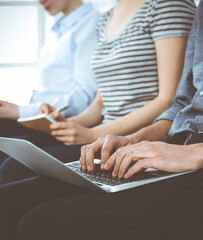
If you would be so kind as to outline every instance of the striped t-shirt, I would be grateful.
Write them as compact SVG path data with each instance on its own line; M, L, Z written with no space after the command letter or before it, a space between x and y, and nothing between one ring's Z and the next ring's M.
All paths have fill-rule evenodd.
M156 40L169 37L188 37L195 11L195 5L192 0L181 0L177 1L173 0L168 1L160 0L147 0L136 13L123 30L116 37L109 39L106 36L106 27L113 13L113 9L105 13L101 18L98 24L97 33L97 45L92 60L92 67L98 82L98 86L104 105L102 112L104 118L103 123L109 122L127 114L139 108L153 100L158 94L158 80L157 65L155 45Z

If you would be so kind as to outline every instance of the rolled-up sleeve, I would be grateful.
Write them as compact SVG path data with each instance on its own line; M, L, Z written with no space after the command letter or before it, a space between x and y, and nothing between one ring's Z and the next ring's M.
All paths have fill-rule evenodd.
M156 122L160 120L166 120L173 121L175 118L177 114L182 108L179 104L179 106L177 105L178 106L173 106L164 112L157 118L156 118L154 122Z

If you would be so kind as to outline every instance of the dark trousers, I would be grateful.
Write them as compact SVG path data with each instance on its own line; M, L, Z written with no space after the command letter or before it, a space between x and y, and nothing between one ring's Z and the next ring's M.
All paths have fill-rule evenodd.
M109 194L90 191L57 181L43 177L34 177L26 180L0 186L0 230L1 238L5 240L41 240L62 240L69 239L74 240L87 239L94 240L103 239L107 240L114 239L167 240L171 239L176 240L203 239L203 233L202 227L203 221L203 169L199 171L186 175L113 194Z
M3 137L12 137L16 136L25 135L34 134L35 132L35 131L31 129L24 126L16 121L15 121L8 119L0 119L0 136Z
M32 209L35 206L39 204L50 200L68 196L79 192L83 192L86 190L77 188L74 186L46 177L38 176L38 174L23 165L19 163L15 160L10 158L10 159L5 160L1 167L0 174L0 180L1 184L0 189L0 206L2 203L2 207L0 207L0 239L8 240L17 239L17 226L19 221L25 213ZM73 146L61 146L44 149L55 157L64 162L74 161L79 159L80 155L80 151L81 145L77 145Z
M189 175L153 184L114 194L108 194L93 192L79 193L74 195L44 203L34 208L25 215L19 222L19 228L20 240L35 240L39 239L48 240L62 240L67 239L82 240L80 239L98 240L102 239L109 240L113 239L164 240L180 240L203 239L203 232L202 228L203 220L203 207L202 203L203 199L202 189L203 185L203 170Z

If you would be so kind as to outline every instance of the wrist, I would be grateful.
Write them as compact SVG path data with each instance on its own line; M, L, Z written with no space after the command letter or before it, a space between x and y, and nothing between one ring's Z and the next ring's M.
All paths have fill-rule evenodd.
M89 132L88 135L88 139L89 143L92 143L96 141L100 136L96 128L89 128L88 131Z
M139 130L139 131L133 134L129 135L126 136L126 137L130 143L131 144L135 144L143 140L144 140L143 137L142 130Z
M151 140L149 136L151 135L151 126L152 128L151 124L150 126L143 128L133 134L126 136L132 144L135 144L144 140Z

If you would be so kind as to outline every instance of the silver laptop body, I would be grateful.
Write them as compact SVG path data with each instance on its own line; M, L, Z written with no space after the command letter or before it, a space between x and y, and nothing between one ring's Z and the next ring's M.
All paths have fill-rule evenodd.
M76 185L87 188L99 191L104 191L109 193L116 192L155 182L184 174L189 173L189 172L173 174L155 170L156 169L147 169L142 175L138 174L134 174L134 179L126 180L120 179L116 179L112 177L110 172L101 172L102 176L96 176L98 174L100 175L99 160L95 158L95 166L97 174L93 173L84 172L79 169L79 161L74 162L65 164L28 141L20 139L16 139L0 137L0 150L4 152L21 163L38 173L38 174L43 175L63 181Z

